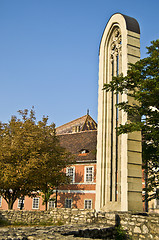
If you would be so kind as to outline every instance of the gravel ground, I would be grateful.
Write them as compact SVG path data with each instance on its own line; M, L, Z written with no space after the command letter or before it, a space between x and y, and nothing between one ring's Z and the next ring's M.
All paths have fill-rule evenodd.
M94 230L97 232L97 237L99 229L107 229L102 225L103 226L89 225L64 225L62 226L57 226L37 227L4 227L0 228L0 239L3 240L45 240L54 239L61 240L59 239L78 240L89 240L93 239L86 236L87 237L78 237L79 233L80 232L84 231L86 234L91 231ZM108 238L106 239L110 239L112 238ZM95 239L98 240L98 238Z

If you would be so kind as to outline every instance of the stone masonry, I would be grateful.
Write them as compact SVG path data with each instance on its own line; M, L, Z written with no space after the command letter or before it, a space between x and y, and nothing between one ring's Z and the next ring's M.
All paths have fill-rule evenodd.
M37 224L41 223L56 224L64 224L60 227L38 227L27 228L29 230L19 230L21 232L27 232L28 235L31 230L31 234L27 237L36 236L37 231L43 233L42 235L46 235L54 233L54 238L25 238L28 239L56 239L55 235L61 234L65 232L76 231L84 231L81 229L90 229L87 232L87 240L89 236L89 233L92 239L92 231L96 229L103 231L104 234L104 228L109 228L120 225L123 230L127 232L129 236L133 239L152 239L156 240L159 239L159 215L155 214L136 213L130 212L114 212L110 213L106 212L98 212L94 210L67 209L66 209L53 209L49 211L16 211L12 210L8 211L0 211L0 220L7 221L11 223L28 223ZM1 228L1 236L8 231L7 228ZM60 238L67 239L71 240L73 238L66 235ZM13 235L18 232L19 228L15 230L12 229ZM93 235L97 235L96 230ZM83 237L86 235L81 232ZM80 235L76 234L76 238ZM23 239L21 238L14 238L17 239ZM3 239L9 239L8 237ZM9 240L14 239L13 237ZM112 239L110 238L104 238L107 239Z
M140 59L140 30L138 22L133 18L116 12L109 20L103 33L101 40L99 51L99 73L98 96L98 125L97 146L97 150L96 199L95 210L112 211L142 211L142 154L141 133L139 132L118 135L116 130L118 126L123 125L128 121L128 116L124 111L120 111L116 106L116 103L128 101L131 106L135 103L133 99L129 97L127 93L119 94L103 91L104 84L109 84L114 76L118 76L122 73L125 77L127 75L127 71L130 63L134 63Z

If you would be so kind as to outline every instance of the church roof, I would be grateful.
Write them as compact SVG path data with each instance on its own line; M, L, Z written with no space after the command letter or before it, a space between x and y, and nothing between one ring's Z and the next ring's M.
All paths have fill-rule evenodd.
M60 145L66 149L71 153L74 155L76 161L89 161L96 160L96 156L97 136L97 124L89 114L88 114L81 117L63 125L56 128L56 132L60 142Z
M65 124L56 128L56 131L57 135L62 134L72 133L84 131L91 130L97 130L97 124L89 114L85 115L79 118Z
M58 135L59 141L60 141L60 145L65 148L71 153L74 155L76 161L79 161L96 160L96 155L97 137L97 130L89 130L87 131L82 131L77 133L69 134Z

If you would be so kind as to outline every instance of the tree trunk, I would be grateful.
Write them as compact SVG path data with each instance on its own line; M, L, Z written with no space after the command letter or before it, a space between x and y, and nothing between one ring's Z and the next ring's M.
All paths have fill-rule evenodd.
M48 202L49 201L45 200L45 209L47 212L48 208Z
M148 196L149 198L148 189L148 164L146 160L145 174L145 212L148 212Z
M14 202L15 202L17 198L16 191L11 190L13 191L11 192L8 188L7 191L5 191L2 195L5 200L6 201L8 205L8 209L10 210L13 209Z
M56 188L56 195L55 206L57 209L57 200L58 188Z
M13 209L13 205L14 203L11 199L8 203L8 208L9 210Z

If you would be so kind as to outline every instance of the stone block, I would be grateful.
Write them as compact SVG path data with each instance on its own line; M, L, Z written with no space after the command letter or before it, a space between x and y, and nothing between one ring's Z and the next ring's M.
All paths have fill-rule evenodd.
M129 36L128 41L127 39L127 44L133 46L137 48L140 48L140 39L138 38L134 38L133 36Z
M136 224L133 222L129 222L129 225L134 226Z
M141 233L141 231L140 227L136 226L135 225L134 232L135 233Z
M142 228L142 232L145 234L147 234L149 231L147 226L145 225L143 225Z
M143 206L141 204L142 198L142 194L141 192L137 192L133 191L135 192L128 192L128 210L131 211L140 211L142 212L143 210Z
M132 55L136 57L139 57L140 59L140 53L139 49L133 46L130 46L129 44L128 49L128 55Z
M141 137L141 132L139 132L135 131L137 132L128 133L128 140L134 140L141 141L142 140Z
M142 162L141 153L136 152L128 151L128 163L141 164L142 164Z
M139 152L141 153L142 151L142 146L140 141L132 140L128 140L128 151Z
M128 31L128 38L131 37L138 39L140 39L140 34L136 33L137 32L133 32L129 30Z
M142 178L132 177L128 177L128 191L132 193L130 194L133 195L132 191L133 192L141 192L137 195L139 195L141 199L142 195ZM131 197L133 197L132 195ZM135 196L136 198L136 195ZM139 201L139 198L138 199Z
M142 178L142 166L140 165L134 164L130 163L132 164L128 163L128 177L135 177Z
M137 220L137 221L142 223L142 222L146 223L148 220L147 220L143 217L141 218L140 216Z
M133 55L128 55L128 63L129 63L135 64L136 62L140 60L140 57L132 56ZM130 68L129 64L128 65L128 70Z

